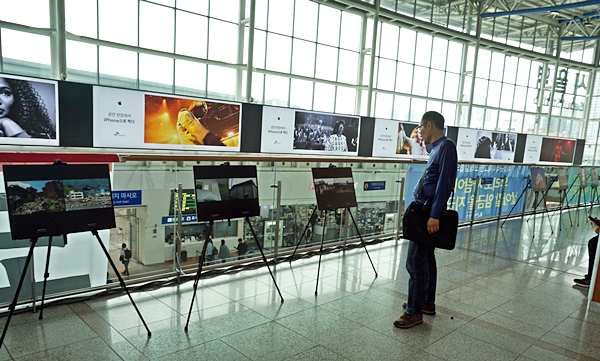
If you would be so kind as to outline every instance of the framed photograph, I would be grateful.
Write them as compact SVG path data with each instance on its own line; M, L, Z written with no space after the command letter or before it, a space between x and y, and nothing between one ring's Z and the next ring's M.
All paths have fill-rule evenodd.
M547 189L546 179L545 176L545 172L543 168L532 167L531 170L531 178L532 186L533 190L537 192L540 191L546 191Z
M560 190L566 190L568 187L568 176L567 169L565 168L558 168L557 173L558 181Z
M313 179L318 208L321 210L332 210L340 208L357 207L356 195L352 173L352 169L348 167L340 168L312 168Z

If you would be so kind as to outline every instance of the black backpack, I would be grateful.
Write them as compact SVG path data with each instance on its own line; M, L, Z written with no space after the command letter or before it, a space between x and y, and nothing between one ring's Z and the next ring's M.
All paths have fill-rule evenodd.
M125 256L125 259L131 259L132 257L132 255L131 250L127 249L126 248L124 252Z

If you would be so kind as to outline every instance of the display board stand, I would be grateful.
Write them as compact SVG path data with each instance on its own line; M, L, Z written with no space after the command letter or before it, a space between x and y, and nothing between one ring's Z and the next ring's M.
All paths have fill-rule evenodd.
M567 190L565 189L559 189L559 196L560 200L559 207L559 231L563 230L562 229L562 213L563 209L567 209L569 208L568 203L566 204L564 208L563 207L563 202L564 204L567 198ZM568 212L571 227L573 227L573 223L572 218L570 212Z
M198 270L195 277L193 288L193 294L187 318L186 324L184 329L187 333L194 302L195 301L197 288L202 270L202 267L205 259L207 246L208 242L206 240L203 246L202 251L198 265ZM272 272L269 266L268 261L265 255L262 247L259 241L254 229L248 217L244 217L249 227L257 245L262 256L263 262L265 263L277 290L279 294L282 303L285 301L282 295ZM214 222L211 220L208 227L207 236L211 234L212 227Z
M527 219L527 223L533 216L533 226L532 239L536 238L535 237L535 223L536 219L537 209L542 201L544 202L544 210L542 213L542 223L543 219L545 213L548 219L551 232L553 235L553 229L549 212L546 202L546 196L554 181L550 181L548 188L544 191L535 191L533 214ZM541 193L541 197L538 202L539 193Z
M9 307L9 312L0 341L0 347L2 346L13 314L17 304L20 291L22 287L27 270L31 261L38 238L34 237L30 242L31 244L29 250L21 276L15 292L14 298ZM106 257L119 280L120 286L124 289L142 322L147 332L149 338L151 336L151 332L141 314L129 292L122 277L110 256L99 235L97 230L93 230L92 233L98 241ZM47 253L44 277L43 289L41 307L39 319L43 319L43 307L45 299L45 295L47 279L49 275L48 271L50 258L50 252L52 241L52 236L49 236L48 252ZM66 244L66 235L63 235L65 242Z
M528 176L528 181L524 188L521 192L515 203L505 218L500 227L503 227L507 220L510 216L519 202L521 198L525 195L528 188L531 183L531 178L532 177ZM523 212L525 211L525 203L524 205Z
M592 212L594 204L595 203L597 202L600 203L600 197L597 186L592 185L591 188L592 186L590 197L590 208L588 216L592 216Z
M325 234L327 227L327 211L326 209L320 247L319 254L319 258L317 274L317 279L315 291L316 296L318 292L318 286L320 275L320 269L323 250ZM350 215L351 218L361 242L364 249L375 273L375 278L379 277L369 254L364 241L354 217L351 212L349 206L346 210L346 213ZM301 237L292 255L290 256L289 260L290 265L302 240L307 230L311 223L312 217L315 217L317 207L315 207L313 214L309 220ZM334 212L335 210L329 210Z

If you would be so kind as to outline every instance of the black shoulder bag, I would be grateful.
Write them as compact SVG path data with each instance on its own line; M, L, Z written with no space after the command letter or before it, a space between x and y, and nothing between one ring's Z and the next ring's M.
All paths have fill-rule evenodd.
M430 216L431 207L428 203L429 199L423 204L419 203L415 201L411 202L404 212L403 219L403 238L413 241L426 243L432 245L437 248L451 250L455 248L458 224L458 213L453 210L443 210L440 216L440 226L439 231L433 234L429 234L427 227L427 223ZM424 176L420 179L420 183L418 195L420 195L422 191Z

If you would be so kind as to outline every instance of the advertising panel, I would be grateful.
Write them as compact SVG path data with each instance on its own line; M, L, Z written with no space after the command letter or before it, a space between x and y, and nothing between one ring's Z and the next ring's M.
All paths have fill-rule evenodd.
M182 150L225 151L240 151L241 104L195 98L169 96L122 89L117 89L95 86L94 91L94 147L105 147Z
M0 144L13 145L32 145L59 146L58 83L55 81L0 74Z

